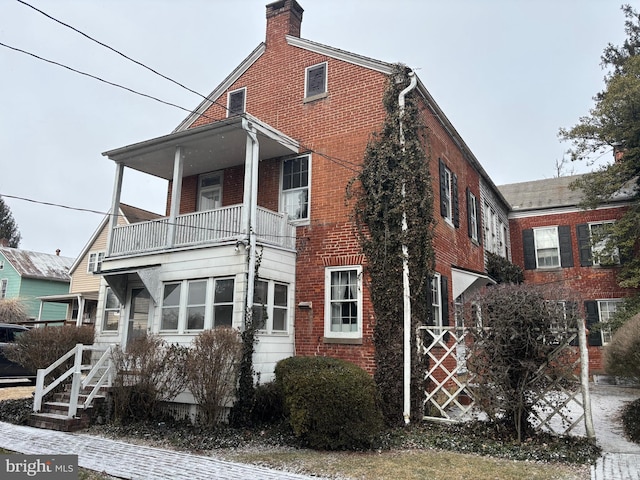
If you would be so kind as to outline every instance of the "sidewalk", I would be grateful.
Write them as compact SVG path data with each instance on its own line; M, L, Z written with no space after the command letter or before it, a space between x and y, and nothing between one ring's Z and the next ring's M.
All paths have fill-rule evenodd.
M61 454L78 455L78 464L82 467L124 479L174 479L205 480L216 479L239 480L321 480L320 477L313 477L280 471L263 467L229 462L210 457L125 443L85 434L66 433L15 425L0 421L0 448L24 454Z
M619 416L622 408L626 403L640 398L640 389L637 388L590 384L592 410L597 444L603 449L603 454L591 469L591 480L640 480L640 445L628 441L624 436Z

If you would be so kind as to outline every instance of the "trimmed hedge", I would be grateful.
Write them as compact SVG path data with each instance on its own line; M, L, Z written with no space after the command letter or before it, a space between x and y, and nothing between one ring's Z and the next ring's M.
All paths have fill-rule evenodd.
M316 449L333 450L349 450L370 448L380 432L383 424L382 415L377 402L376 387L372 377L366 372L352 363L329 357L293 357L279 361L275 369L276 383L283 393L286 413L295 435L311 447Z

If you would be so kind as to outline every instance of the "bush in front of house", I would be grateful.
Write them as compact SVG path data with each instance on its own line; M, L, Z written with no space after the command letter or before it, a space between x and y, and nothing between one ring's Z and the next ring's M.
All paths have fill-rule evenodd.
M24 322L28 320L25 305L20 300L13 298L15 299L0 299L0 323L6 323L10 324L18 322Z
M162 401L170 401L186 389L186 377L184 368L186 362L187 348L175 344L171 345L156 335L144 335L135 339L127 345L126 351L119 347L114 348L112 352L112 360L115 372L113 384L111 390L111 397L113 404L113 416L116 421L138 421L156 418L160 415L160 406Z
M4 353L8 359L23 366L27 369L35 372L39 369L47 368L78 344L91 345L94 341L94 326L81 326L65 325L63 326L52 326L40 328L34 328L18 335L14 343L6 346ZM65 363L55 369L51 375L56 377L71 367L74 361L73 357Z
M274 381L255 386L254 402L251 414L251 420L253 425L260 425L280 422L285 418L284 409L284 401L283 394L278 384Z
M604 349L604 365L606 372L612 375L624 377L628 377L640 379L640 314L636 314L635 316L628 320L617 329L612 338L611 342L606 345Z
M362 369L351 363L330 357L293 357L279 361L275 369L276 383L283 393L286 414L295 435L313 448L328 450L348 450L370 448L381 430L383 422L377 399L376 387L372 377Z
M227 327L219 327L201 333L195 338L186 358L186 366L185 373L188 387L199 407L200 414L199 421L206 426L212 426L219 423L225 419L226 408L233 400L239 373L239 369L242 352L242 342L238 331Z

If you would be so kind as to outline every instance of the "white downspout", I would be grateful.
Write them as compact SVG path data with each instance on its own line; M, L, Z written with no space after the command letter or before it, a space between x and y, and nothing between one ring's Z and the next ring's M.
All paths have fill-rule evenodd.
M408 257L408 249L407 245L403 243L402 247L403 267L403 330L404 362L403 379L404 387L403 416L406 424L410 423L411 399L411 310ZM404 154L405 148L405 142L403 128L403 118L405 111L405 96L417 86L417 78L412 70L408 75L410 79L410 84L400 92L398 97L399 113L399 140ZM403 233L408 230L406 211L403 205L402 224L401 228ZM403 179L402 188L402 192L403 202L406 194L405 189L405 184Z

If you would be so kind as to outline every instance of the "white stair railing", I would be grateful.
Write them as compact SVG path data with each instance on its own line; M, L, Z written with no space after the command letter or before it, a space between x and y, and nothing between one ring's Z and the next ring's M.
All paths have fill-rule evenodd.
M72 377L69 406L68 419L76 416L80 391L91 385L91 381L101 372L101 376L93 386L86 400L82 404L82 408L87 408L101 387L111 386L112 380L111 346L99 346L78 344L48 367L44 369L38 369L34 397L33 412L40 412L44 397L68 378ZM50 383L49 385L45 386L46 377L58 367L67 361L74 357L73 365ZM83 353L88 351L104 351L97 363L93 367L82 364ZM82 377L84 370L89 372L84 379Z

